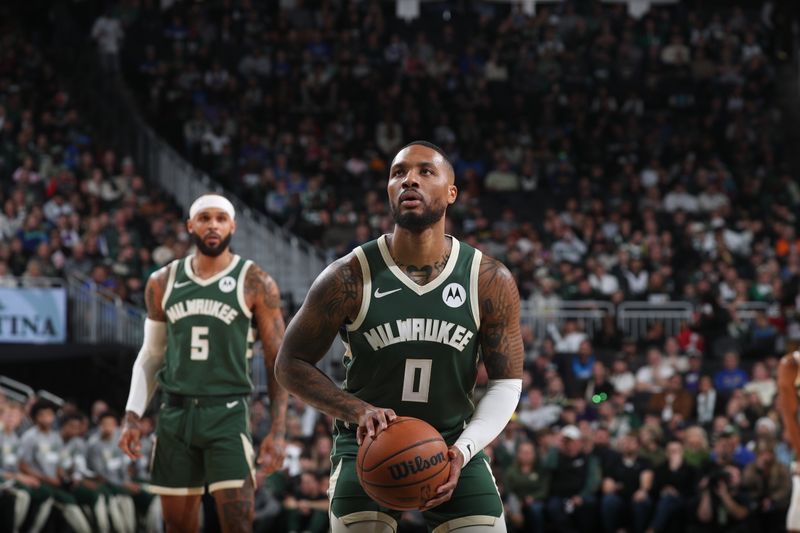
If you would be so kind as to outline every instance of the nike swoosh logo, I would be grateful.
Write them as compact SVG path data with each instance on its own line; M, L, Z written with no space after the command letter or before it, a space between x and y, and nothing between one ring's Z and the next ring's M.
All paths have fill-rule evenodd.
M227 402L226 405L227 408L230 409L237 405L238 403L238 401L235 401L231 402Z
M176 282L174 283L173 287L176 289L180 288L187 285L191 284L192 282L190 279L189 281L181 282L182 283Z
M378 299L391 294L399 291L403 289L399 288L398 288L393 290L385 292L380 292L380 289L376 289L374 295L375 298Z

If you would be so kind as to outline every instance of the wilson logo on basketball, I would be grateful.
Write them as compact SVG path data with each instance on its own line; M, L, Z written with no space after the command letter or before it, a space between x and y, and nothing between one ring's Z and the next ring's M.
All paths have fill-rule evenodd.
M440 452L427 459L417 456L412 460L402 462L390 465L389 470L391 475L394 480L399 480L408 477L409 475L421 472L446 461L444 453Z

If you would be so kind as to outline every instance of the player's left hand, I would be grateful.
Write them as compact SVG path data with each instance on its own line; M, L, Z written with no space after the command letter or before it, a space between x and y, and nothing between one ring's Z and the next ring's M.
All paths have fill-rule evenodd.
M269 433L262 441L259 450L257 462L266 476L282 468L285 457L285 449L286 443L283 437L276 438L273 434Z
M427 501L419 510L426 511L439 505L447 501L451 498L456 487L460 476L461 471L464 465L464 458L460 450L456 446L451 446L448 451L448 455L450 460L450 470L448 478L445 483L437 489L435 497Z

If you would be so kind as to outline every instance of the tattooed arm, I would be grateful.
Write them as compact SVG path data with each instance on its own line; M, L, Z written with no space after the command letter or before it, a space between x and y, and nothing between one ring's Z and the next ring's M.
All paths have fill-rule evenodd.
M353 253L331 264L315 281L301 308L289 324L279 352L275 368L278 381L290 392L321 411L340 420L359 425L359 441L364 433L374 435L386 426L387 421L395 417L391 410L377 408L340 389L315 365L323 358L342 325L352 321L358 315L362 297L362 275L358 260Z
M139 426L140 417L143 413L156 387L155 374L162 364L166 346L166 317L162 302L168 279L169 267L164 267L151 275L145 289L145 297L147 312L144 328L144 338L142 347L133 366L130 390L126 409L125 422L118 446L131 458L135 459L139 456L141 432Z
M524 352L520 329L520 306L519 293L512 275L502 263L484 255L481 261L479 276L479 301L481 322L479 336L484 362L489 379L521 379L523 372Z
M275 363L279 347L282 341L285 327L281 307L280 293L276 282L254 263L248 270L245 277L245 296L247 304L251 310L262 346L265 365L267 372L268 390L272 423L269 435L262 441L259 453L258 463L264 465L266 473L271 473L283 465L285 426L288 393L275 379Z
M517 406L521 390L523 363L523 352L519 318L519 294L512 276L506 267L494 259L483 256L479 270L478 291L481 322L479 332L479 339L489 380L487 391L476 407L471 419L455 443L448 451L450 459L450 473L446 482L438 488L433 498L426 502L422 510L433 508L449 500L457 485L461 470L473 456L490 443L504 428Z

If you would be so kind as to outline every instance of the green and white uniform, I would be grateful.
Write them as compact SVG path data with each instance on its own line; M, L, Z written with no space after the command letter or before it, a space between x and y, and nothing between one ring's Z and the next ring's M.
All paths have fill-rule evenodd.
M473 391L477 374L480 318L478 303L478 280L481 252L453 238L450 256L444 269L433 281L425 285L417 285L401 271L390 256L385 236L355 249L364 279L360 313L343 334L347 348L344 361L346 372L344 390L375 406L393 409L398 415L416 417L426 421L440 431L449 446L455 442L474 411ZM355 459L358 449L354 427L338 420L334 424L333 471L330 484L331 510L336 518L360 512L379 512L396 520L400 513L381 507L366 496L355 475ZM502 512L502 505L485 455L479 452L464 469L452 500L424 514L432 528L453 519L479 515L498 518Z
M210 491L241 487L248 475L253 476L254 456L249 431L247 403L252 387L249 372L249 360L252 356L253 331L251 326L252 314L245 301L245 276L252 263L235 254L229 266L206 280L194 275L191 265L193 255L170 263L168 281L162 303L166 315L167 345L163 367L158 373L159 386L164 393L157 425L151 491L159 494L172 495L202 494L204 485L208 482Z

